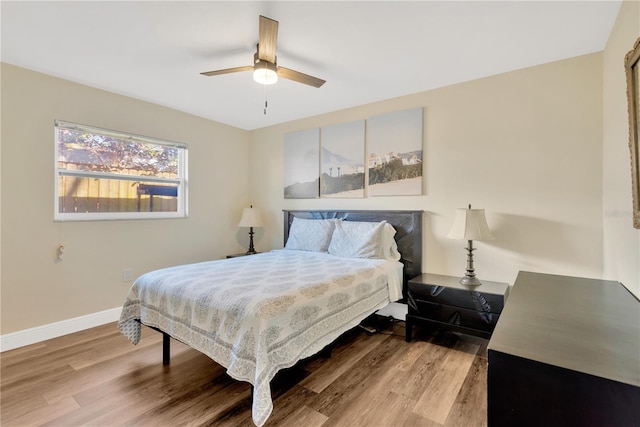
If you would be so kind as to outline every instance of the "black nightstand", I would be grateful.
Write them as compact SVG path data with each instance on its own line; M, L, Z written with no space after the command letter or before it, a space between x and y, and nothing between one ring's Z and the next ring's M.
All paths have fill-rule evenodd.
M425 324L454 331L486 338L490 338L506 301L509 290L509 285L505 283L485 281L480 286L468 286L460 284L458 277L445 276L425 273L408 281L407 297L408 311L406 318L406 341L410 342L412 335L412 328L415 323Z
M236 254L226 255L226 258L233 258L245 256L250 255L254 255L259 253L261 252L256 252L255 254L251 254L243 253Z

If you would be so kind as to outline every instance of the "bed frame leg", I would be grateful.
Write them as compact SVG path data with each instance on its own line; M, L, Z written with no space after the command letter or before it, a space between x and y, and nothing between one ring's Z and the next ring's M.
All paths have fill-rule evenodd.
M163 332L163 365L169 365L170 363L170 335L167 335L169 334Z

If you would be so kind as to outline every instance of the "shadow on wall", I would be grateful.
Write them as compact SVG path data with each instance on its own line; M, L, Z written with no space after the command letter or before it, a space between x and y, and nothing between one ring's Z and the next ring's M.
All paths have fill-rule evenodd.
M492 217L491 229L496 239L491 241L484 241L483 244L503 250L519 270L523 270L556 274L578 275L584 277L600 277L602 273L602 237L600 231L565 223L518 215L494 213Z
M434 238L433 227L433 216L440 217L444 216L433 212L425 210L423 213L423 253L422 268L423 272L430 271L447 271L448 264L445 250L439 239Z
M238 227L235 235L235 239L238 244L245 249L241 252L246 252L249 247L249 227ZM258 247L260 243L264 240L265 236L265 227L253 227L254 234L253 238L254 242L254 246L256 251L262 251Z

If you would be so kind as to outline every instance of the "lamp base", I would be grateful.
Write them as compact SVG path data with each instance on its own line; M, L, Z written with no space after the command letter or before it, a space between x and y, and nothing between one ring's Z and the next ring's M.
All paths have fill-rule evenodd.
M256 254L257 252L255 251L253 239L253 235L255 234L253 230L253 227L249 227L250 231L249 232L250 241L250 245L247 252L244 254L249 255Z
M463 285L470 286L478 286L482 284L476 276L465 276L460 279L459 283Z
M465 277L464 275L459 282L463 285L470 286L478 286L482 284L476 276L473 263L473 253L474 249L472 240L468 240L468 246L466 247L467 253L467 265Z

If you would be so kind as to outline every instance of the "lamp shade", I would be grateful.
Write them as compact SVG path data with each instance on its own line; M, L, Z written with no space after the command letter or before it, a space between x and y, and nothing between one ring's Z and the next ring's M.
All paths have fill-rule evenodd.
M244 208L242 217L238 226L241 227L262 227L263 225L260 215L259 210L255 208L249 207L251 208Z
M448 235L449 238L467 240L491 240L495 239L489 228L486 221L484 209L458 208L456 211L454 222L451 230Z

